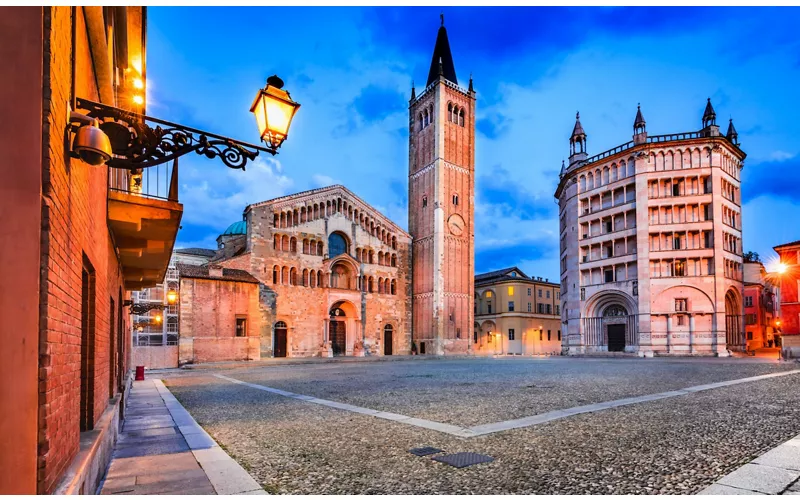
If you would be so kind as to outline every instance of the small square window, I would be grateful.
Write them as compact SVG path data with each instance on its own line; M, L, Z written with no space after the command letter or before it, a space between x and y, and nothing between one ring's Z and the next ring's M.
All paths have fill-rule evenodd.
M684 298L676 298L675 301L675 311L686 312L688 309L688 299Z
M509 286L508 289L508 294L509 296L513 296L514 294L514 288L513 286Z
M513 312L515 309L515 305L514 301L509 301L508 304L508 310L509 312Z
M512 341L515 340L515 330L513 329L509 329L508 332L508 340Z

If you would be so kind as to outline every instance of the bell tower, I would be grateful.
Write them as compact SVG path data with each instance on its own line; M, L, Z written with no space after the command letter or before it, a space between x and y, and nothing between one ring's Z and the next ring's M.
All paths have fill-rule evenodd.
M474 172L475 150L475 95L471 76L467 90L459 87L442 14L425 89L417 95L413 85L409 105L409 231L412 236L412 263L413 341L420 354L471 353L474 321Z

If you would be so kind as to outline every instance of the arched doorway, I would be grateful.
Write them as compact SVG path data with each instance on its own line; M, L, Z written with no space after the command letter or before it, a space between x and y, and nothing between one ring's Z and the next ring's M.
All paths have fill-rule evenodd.
M287 324L282 321L275 322L274 331L274 357L287 357Z
M726 292L725 299L726 343L728 348L739 348L744 347L745 343L741 322L741 308L737 295L732 288Z
M330 342L332 349L333 356L341 356L346 354L346 315L343 309L337 303L330 309L329 336Z
M393 355L393 329L392 325L387 324L384 328L383 340L384 344L384 355Z
M615 304L606 308L603 312L603 322L607 330L607 348L609 352L621 352L625 350L626 342L626 331L628 312L623 306Z

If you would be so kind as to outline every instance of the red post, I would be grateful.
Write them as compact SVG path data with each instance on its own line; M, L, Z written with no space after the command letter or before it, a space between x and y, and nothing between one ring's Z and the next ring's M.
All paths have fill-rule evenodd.
M135 376L135 380L137 381L141 381L145 380L144 372L145 368L144 366L137 366L136 369Z

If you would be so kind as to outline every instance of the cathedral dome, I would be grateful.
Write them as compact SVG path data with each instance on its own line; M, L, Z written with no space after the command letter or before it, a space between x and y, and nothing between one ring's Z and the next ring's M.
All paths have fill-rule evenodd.
M223 236L230 235L246 235L247 231L247 226L246 221L243 220L232 223L222 234Z

